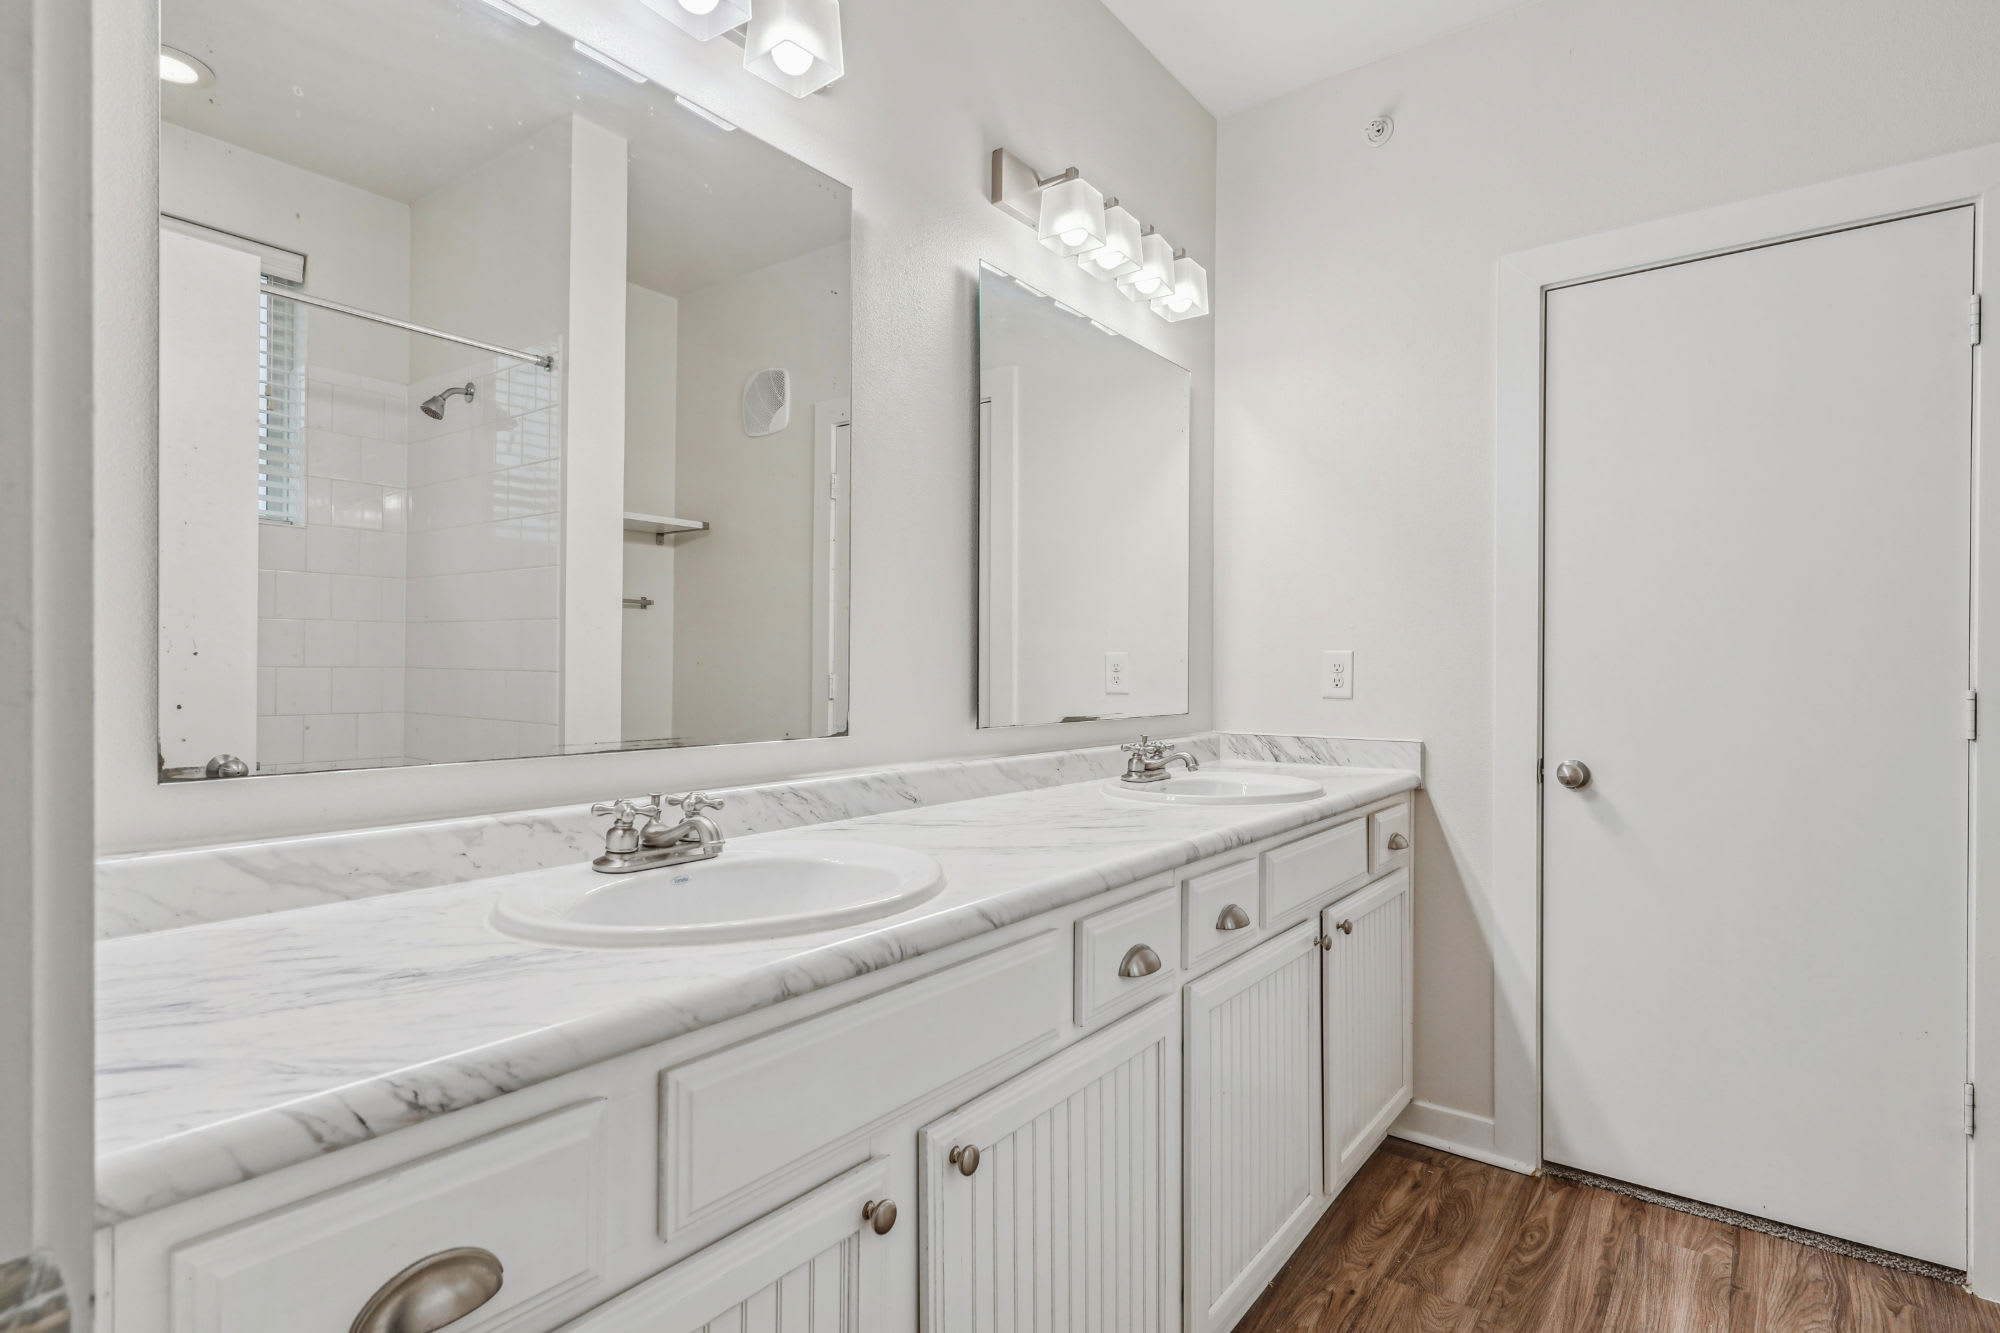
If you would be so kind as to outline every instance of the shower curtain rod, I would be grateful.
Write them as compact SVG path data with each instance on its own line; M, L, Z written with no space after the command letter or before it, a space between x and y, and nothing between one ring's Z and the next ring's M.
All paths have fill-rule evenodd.
M553 354L539 354L464 337L329 300L264 278L263 286L275 295L293 301L462 345L530 362L551 371L555 368Z

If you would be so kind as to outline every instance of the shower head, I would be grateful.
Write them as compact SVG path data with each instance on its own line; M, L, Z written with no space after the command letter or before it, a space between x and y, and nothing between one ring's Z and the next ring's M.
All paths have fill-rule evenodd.
M454 396L461 395L470 403L475 400L475 384L469 381L462 387L454 387L428 398L420 406L420 410L427 416L435 420L443 419L448 401Z

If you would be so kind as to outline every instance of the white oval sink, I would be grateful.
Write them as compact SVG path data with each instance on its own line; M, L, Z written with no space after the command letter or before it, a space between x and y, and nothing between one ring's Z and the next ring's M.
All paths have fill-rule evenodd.
M507 933L535 941L582 946L650 946L703 943L792 935L883 918L929 899L944 888L944 870L934 858L916 851L875 844L799 839L760 847L728 848L713 859L613 876L580 867L511 888L494 905L493 924Z
M1196 772L1148 784L1128 784L1119 779L1106 780L1104 789L1121 798L1154 803L1201 805L1238 805L1295 803L1324 795L1325 788L1312 780L1287 775L1243 772L1203 773Z

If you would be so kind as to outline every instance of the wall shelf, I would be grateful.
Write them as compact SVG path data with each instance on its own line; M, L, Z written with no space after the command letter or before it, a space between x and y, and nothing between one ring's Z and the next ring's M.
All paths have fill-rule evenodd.
M662 545L668 536L709 530L708 522L675 517L628 512L624 516L624 531L652 535Z

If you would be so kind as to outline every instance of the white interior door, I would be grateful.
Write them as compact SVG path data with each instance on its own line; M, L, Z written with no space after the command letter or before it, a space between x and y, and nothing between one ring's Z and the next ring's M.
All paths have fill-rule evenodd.
M1556 290L1547 299L1543 1037L1547 1159L1948 1265L1966 1265L1966 970L1971 400L1974 229L1969 206ZM1590 784L1571 791L1555 781L1561 760L1587 763Z

